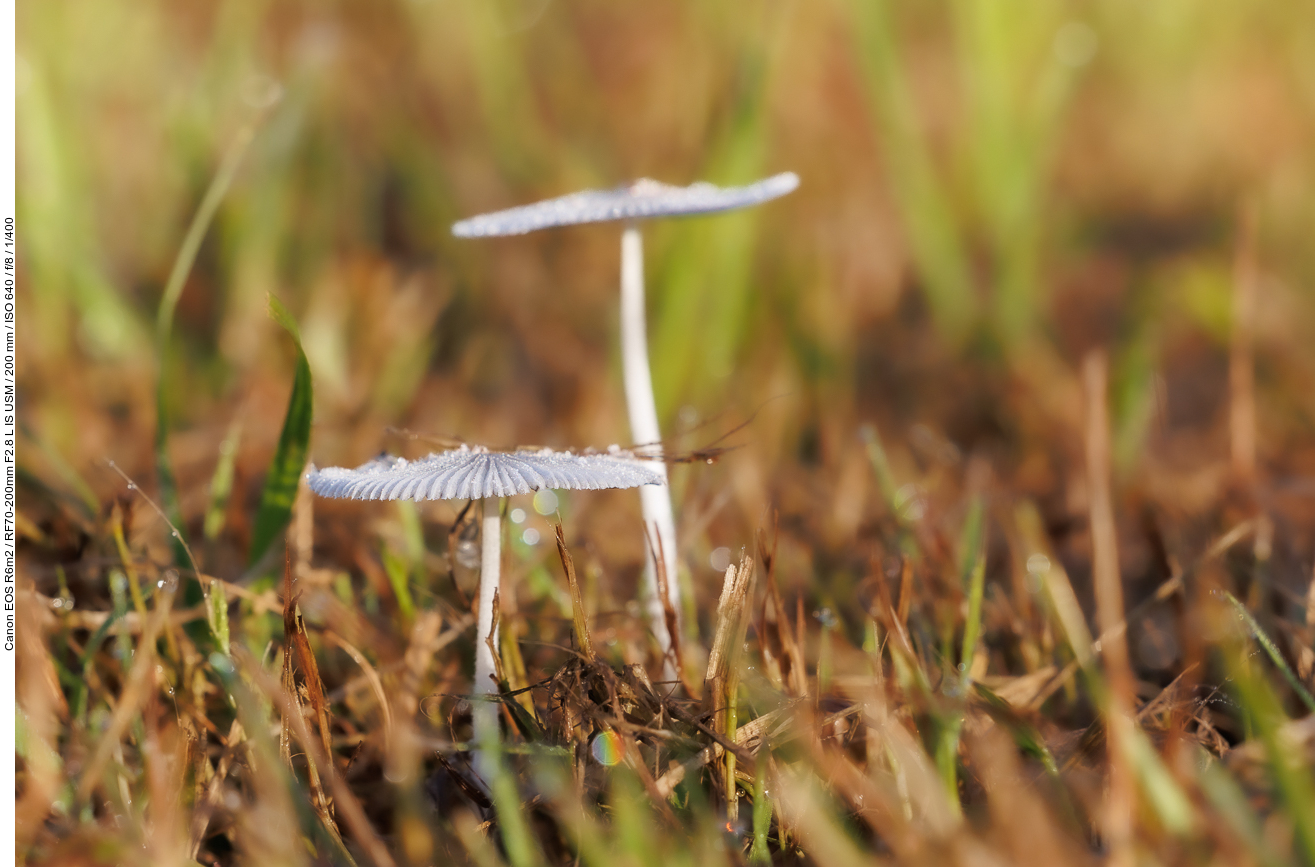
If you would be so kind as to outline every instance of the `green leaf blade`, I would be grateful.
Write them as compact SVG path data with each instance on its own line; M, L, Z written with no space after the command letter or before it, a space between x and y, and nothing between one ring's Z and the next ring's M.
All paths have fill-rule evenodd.
M264 557L273 542L288 524L308 455L311 424L313 415L313 391L312 378L296 324L287 310L275 297L269 296L269 310L271 317L283 327L293 339L297 351L296 372L278 445L267 475L256 517L248 563L253 567Z

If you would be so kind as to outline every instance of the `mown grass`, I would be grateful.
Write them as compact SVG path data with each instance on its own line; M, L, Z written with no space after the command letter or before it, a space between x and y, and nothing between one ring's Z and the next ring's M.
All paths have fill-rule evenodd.
M1312 414L1309 22L1286 4L1032 4L1024 16L1000 3L956 1L613 8L596 2L346 4L324 11L235 1L209 10L127 2L27 6L20 16L21 423L18 861L25 863L587 863L1315 864ZM801 191L754 213L668 224L651 232L652 350L690 589L678 682L654 682L662 666L634 599L643 547L635 498L616 492L511 501L501 616L502 737L494 780L474 781L467 763L478 523L462 508L314 501L298 483L304 461L357 464L384 448L415 456L457 437L496 444L602 445L625 438L615 340L615 232L587 229L474 245L447 236L457 216L638 176L737 183L782 168L800 172Z

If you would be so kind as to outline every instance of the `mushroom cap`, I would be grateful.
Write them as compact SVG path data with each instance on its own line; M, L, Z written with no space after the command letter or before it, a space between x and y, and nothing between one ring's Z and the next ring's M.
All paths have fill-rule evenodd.
M614 447L608 454L559 452L551 450L500 452L465 446L412 461L395 457L380 457L354 469L333 467L308 471L309 488L320 496L375 500L430 500L473 499L526 493L543 488L596 490L665 483L661 472L630 454Z
M634 220L671 216L687 216L731 210L760 204L792 192L799 184L798 175L787 171L745 186L723 188L706 182L699 182L686 187L673 186L648 179L640 179L628 185L609 190L588 190L532 204L476 216L454 223L452 233L459 237L487 237L523 234L550 227L609 221Z

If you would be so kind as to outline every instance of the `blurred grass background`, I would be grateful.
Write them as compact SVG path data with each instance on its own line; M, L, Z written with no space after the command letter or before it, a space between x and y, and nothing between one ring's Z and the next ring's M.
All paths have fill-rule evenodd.
M874 562L899 554L861 424L880 430L899 507L925 515L948 551L982 495L996 527L1018 498L1033 500L1086 608L1092 609L1079 362L1093 348L1108 351L1120 553L1130 606L1159 583L1172 563L1259 509L1278 525L1263 559L1268 581L1297 598L1309 584L1315 479L1315 12L1288 2L990 0L623 4L538 0L183 4L84 0L19 6L20 451L36 587L51 598L67 590L51 566L123 487L106 458L152 491L156 380L165 369L170 452L189 536L210 539L206 572L241 575L262 483L278 436L297 358L266 313L266 294L282 299L297 321L316 389L312 460L353 466L382 450L425 451L390 427L493 444L604 445L627 440L616 340L619 231L600 225L480 242L455 240L447 229L459 217L640 177L732 184L791 169L803 178L797 193L751 212L653 225L646 233L652 363L660 413L675 450L698 449L730 431L735 450L714 465L679 465L672 476L692 586L710 605L727 555L780 515L779 583L813 609L833 608L856 645L865 626L852 604ZM1259 481L1240 486L1230 458L1229 359L1238 335L1235 285L1246 268L1255 273L1254 351ZM623 497L567 503L606 572L605 597L625 600L640 566L636 507ZM152 330L179 246L219 167L248 130L255 131L181 289L170 339L158 358ZM415 514L369 512L403 576L426 558ZM339 535L315 555L346 576L363 570L345 542L361 511L326 503L319 513ZM214 522L213 482L229 453L232 501ZM992 584L1027 573L998 555L986 565ZM423 532L435 538L456 510L426 508ZM1137 632L1152 681L1173 678ZM140 544L165 533L146 516ZM267 637L257 629L246 640L258 656Z
M768 467L822 444L824 462L851 451L854 415L887 412L903 424L918 412L899 411L912 365L935 381L962 360L1004 375L1033 351L1072 361L1091 343L1111 346L1122 376L1119 424L1135 424L1153 380L1190 342L1200 356L1224 355L1237 211L1248 200L1259 210L1267 292L1259 326L1280 378L1309 372L1308 342L1312 76L1306 22L1287 4L1034 4L1023 16L1006 3L768 3L742 8L697 4L642 11L536 2L297 5L234 2L183 10L149 4L34 4L21 14L21 213L27 226L23 372L26 420L76 463L111 452L111 432L75 422L79 406L118 407L123 432L145 421L131 390L155 364L147 335L175 249L225 150L257 112L267 112L184 289L167 361L183 430L200 430L288 368L264 313L266 292L278 294L301 320L319 391L317 453L323 461L355 457L363 431L397 423L491 441L601 442L624 439L614 339L615 238L607 226L484 243L458 243L446 228L462 215L639 177L736 183L788 168L805 178L798 195L753 213L663 224L649 238L653 368L668 430L719 414L739 419L775 397L752 436ZM1274 420L1280 434L1306 417L1308 408L1290 405ZM891 345L925 336L923 352Z
M747 439L761 468L813 458L834 472L855 454L855 416L947 423L934 406L962 361L1006 384L1028 357L1059 371L1092 344L1109 345L1116 361L1125 471L1143 449L1153 385L1186 353L1203 362L1225 356L1235 227L1241 202L1257 207L1267 293L1259 318L1262 380L1283 395L1266 428L1276 453L1286 431L1308 430L1309 316L1312 77L1306 22L1289 4L1034 4L1024 15L1003 2L675 5L646 11L536 2L291 5L234 2L183 10L150 4L33 4L21 14L21 178L28 294L22 307L24 420L76 466L126 447L147 417L138 392L155 362L146 336L176 247L225 150L258 112L259 129L184 289L168 354L185 476L214 455L211 442L188 454L186 432L222 431L235 405L251 402L252 444L273 438L270 388L289 367L264 314L266 292L278 294L300 319L318 388L316 455L322 461L354 460L388 424L495 442L601 443L625 439L615 344L615 232L597 227L487 243L458 243L446 229L459 216L640 176L735 183L787 168L805 179L799 194L755 212L659 225L649 239L653 368L666 429L678 431L712 416L740 420L770 401ZM990 440L982 414L1009 415L1013 407L962 407L961 448ZM1207 395L1186 410L1205 428L1213 410ZM739 505L763 501L761 483ZM1214 390L1191 363L1200 392Z

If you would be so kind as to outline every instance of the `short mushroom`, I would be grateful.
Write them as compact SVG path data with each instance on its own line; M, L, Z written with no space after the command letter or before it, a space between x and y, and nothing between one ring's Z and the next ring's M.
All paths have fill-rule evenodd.
M310 489L320 496L372 500L482 500L482 551L475 663L474 693L486 696L496 691L492 645L498 640L494 627L494 598L500 584L501 499L542 489L609 489L665 484L663 473L617 448L605 454L561 452L548 449L505 452L464 446L413 461L392 457L379 458L354 469L336 467L310 470L308 478ZM496 713L491 703L477 703L474 718L477 743L496 733Z
M704 182L681 188L646 179L612 190L591 190L461 220L451 228L455 236L472 238L523 234L552 227L598 222L623 221L621 268L621 344L625 390L632 434L638 452L651 456L660 455L661 438L649 366L646 335L642 239L636 222L659 217L692 216L749 207L783 196L798 187L798 176L788 171L742 187L723 188ZM659 546L646 561L645 576L651 628L666 656L677 636L668 634L656 563L662 564L668 600L678 617L681 609L677 567L677 547L670 495L666 486L642 488L641 498L648 539ZM659 464L662 478L666 478L665 464Z

